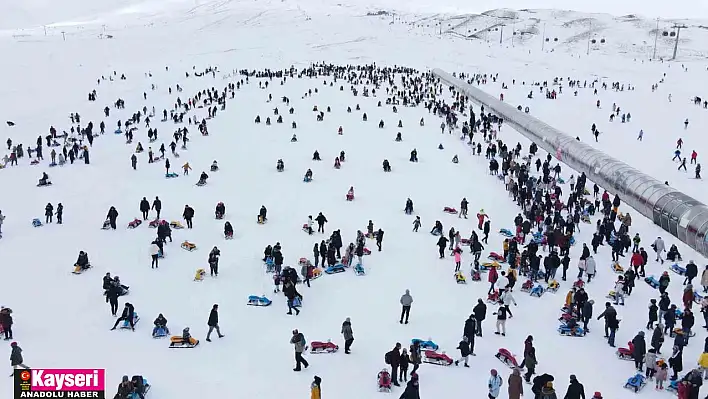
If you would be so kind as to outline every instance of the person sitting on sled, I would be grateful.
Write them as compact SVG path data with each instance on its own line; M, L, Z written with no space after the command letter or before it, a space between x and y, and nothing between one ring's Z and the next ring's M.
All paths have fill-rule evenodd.
M76 266L79 266L82 270L88 269L89 265L88 255L83 251L80 251L78 258L76 262Z
M573 317L571 317L571 318L567 320L566 325L570 330L572 335L576 335L577 330L578 326L577 320Z
M190 329L191 328L187 327L183 329L182 338L183 342L192 344L193 343L193 339L190 333Z
M164 317L162 313L160 313L156 319L154 321L154 328L152 333L153 337L154 337L159 329L164 329L166 334L169 334L169 330L167 326L167 321L165 317Z
M312 173L311 169L308 169L305 174L305 178L311 180L313 175L313 171Z
M353 186L350 186L350 188L347 193L347 197L350 198L354 198L354 191Z
M114 399L127 399L131 398L134 390L134 384L129 380L128 376L122 376L122 382L119 384L117 392Z
M205 184L208 178L208 176L205 172L201 172L203 173L200 175L199 183L201 184Z
M341 166L340 160L339 157L336 157L334 161L334 167L336 168L340 168Z
M219 169L218 164L216 160L215 159L211 165L210 170L213 171L217 171Z
M219 202L216 207L215 210L215 216L218 218L220 218L224 216L225 214L225 205L222 203L224 202Z
M226 221L224 227L224 234L226 237L230 237L233 236L233 228L230 222Z
M280 171L284 170L284 163L282 159L278 159L277 164L277 170Z
M46 172L43 172L42 177L39 181L39 184L42 185L46 185L49 179L49 177Z

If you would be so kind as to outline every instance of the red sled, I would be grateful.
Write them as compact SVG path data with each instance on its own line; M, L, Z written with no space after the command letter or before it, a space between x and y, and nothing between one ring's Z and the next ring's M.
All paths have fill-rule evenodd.
M451 207L444 207L443 211L446 213L451 214L456 214L458 213L456 209Z
M505 263L506 261L505 257L495 252L490 252L488 259L491 260L496 261L501 263Z
M349 194L349 192L346 196L346 200L349 201L353 201L354 199L354 194Z
M333 353L337 352L339 348L336 344L329 342L312 341L311 345L311 349L310 353L314 354L327 353Z
M495 356L498 359L503 363L509 367L513 369L518 368L518 363L516 359L511 353L510 351L504 348L500 348Z
M444 353L438 353L434 351L430 350L424 351L423 362L428 363L447 366L451 365L455 361Z
M634 360L633 354L634 350L634 345L631 341L629 342L628 343L628 348L621 348L623 347L618 348L617 352L616 353L619 359L626 360Z
M142 223L143 222L139 219L135 218L134 220L129 223L127 227L130 229L133 229L141 225Z
M164 223L168 223L165 220L157 219L150 221L148 227L151 228L156 228L161 224L164 222Z
M371 255L371 250L370 250L367 248L363 248L363 255Z
M460 241L461 244L464 245L470 245L471 241L470 240L465 238L461 238Z

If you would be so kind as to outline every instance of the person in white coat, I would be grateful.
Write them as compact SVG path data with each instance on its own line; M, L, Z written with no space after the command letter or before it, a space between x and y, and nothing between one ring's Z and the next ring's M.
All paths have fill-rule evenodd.
M514 297L513 296L509 287L507 287L502 294L501 293L500 299L504 306L507 312L509 318L513 317L512 311L511 313L509 306L513 303L516 307L518 305L517 304Z
M305 229L309 235L312 235L313 233L313 223L314 223L312 215L309 215L305 225Z
M585 271L588 277L587 283L588 282L589 283L596 273L596 263L593 257L589 256L585 261Z
M662 265L664 263L664 259L662 257L662 253L666 251L665 247L665 243L661 237L659 237L653 242L652 247L655 251L657 255L657 257L655 261L660 261Z
M158 261L159 257L160 249L157 244L154 241L150 246L149 250L152 259L151 268L158 268Z
M499 276L495 285L500 291L503 291L509 284L509 280L507 276L505 271L501 271Z
M497 369L492 369L490 372L491 375L488 382L488 399L495 399L499 397L500 393L501 386L503 385L503 380L498 374Z
M2 211L0 211L0 239L2 236L2 225L5 219L5 217L2 213Z

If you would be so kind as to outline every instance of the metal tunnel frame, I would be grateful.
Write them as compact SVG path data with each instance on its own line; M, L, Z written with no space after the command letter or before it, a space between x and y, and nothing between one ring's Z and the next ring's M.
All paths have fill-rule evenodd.
M585 172L587 178L610 192L618 194L622 201L704 256L708 258L708 207L695 199L580 141L523 112L519 112L515 107L501 101L468 83L440 69L434 69L432 73L448 86L453 86L473 100L504 119L504 123L509 125L548 152L555 155L564 163L579 172Z

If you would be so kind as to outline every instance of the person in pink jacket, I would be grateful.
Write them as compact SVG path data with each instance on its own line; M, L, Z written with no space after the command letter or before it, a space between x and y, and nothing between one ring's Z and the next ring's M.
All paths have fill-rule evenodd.
M455 272L461 271L460 270L461 266L461 254L462 250L458 245L453 251L454 255L455 265Z

